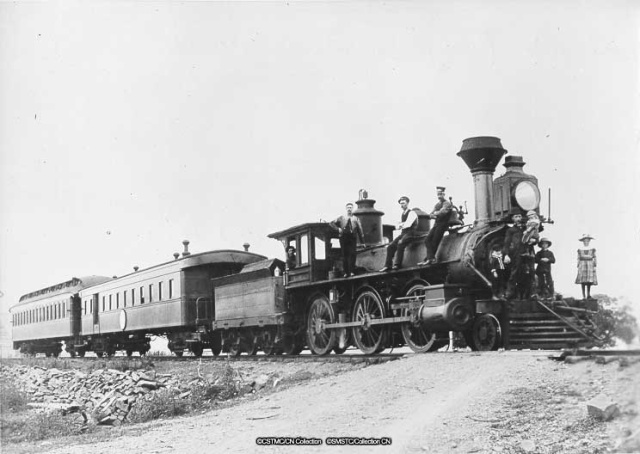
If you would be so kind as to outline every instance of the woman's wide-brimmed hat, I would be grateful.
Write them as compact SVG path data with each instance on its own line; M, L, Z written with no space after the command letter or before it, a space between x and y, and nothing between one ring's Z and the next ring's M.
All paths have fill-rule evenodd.
M548 238L544 237L539 240L539 245L542 245L542 243L547 243L550 247L552 244L552 243Z
M287 246L285 250L287 251L285 252L289 252L289 250L293 250L291 251L296 252L296 248L293 246Z
M591 236L587 233L588 234L583 234L581 238L579 238L579 241L584 241L582 240L588 239L592 240L595 239L595 238Z

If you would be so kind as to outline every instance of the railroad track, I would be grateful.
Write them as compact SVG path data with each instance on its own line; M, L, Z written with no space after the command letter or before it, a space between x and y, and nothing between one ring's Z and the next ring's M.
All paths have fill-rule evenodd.
M224 354L217 356L204 356L200 357L190 356L185 356L179 357L167 355L157 356L153 355L137 356L128 357L124 356L102 357L104 358L92 357L77 358L63 357L56 358L59 360L70 360L93 361L103 360L107 362L112 361L138 361L142 360L156 362L174 361L179 362L185 362L197 360L207 362L281 362L285 363L296 362L328 362L354 364L362 363L367 365L372 364L379 364L403 358L408 355L401 353L391 354L380 354L370 355L354 354L332 355L320 356L311 354L291 355L257 355L251 356L243 355L235 357ZM50 359L45 357L29 358L36 361L40 360L44 361ZM9 358L9 360L23 360L26 358Z

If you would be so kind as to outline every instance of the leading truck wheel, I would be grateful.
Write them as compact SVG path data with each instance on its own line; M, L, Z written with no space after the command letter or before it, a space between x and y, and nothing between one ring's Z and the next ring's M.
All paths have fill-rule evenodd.
M314 298L309 310L307 321L307 342L309 347L314 354L321 355L325 355L329 353L335 345L336 339L336 330L331 330L326 328L327 324L335 323L335 316L332 308L326 296L318 294Z
M416 322L409 322L401 324L401 329L403 337L406 343L414 352L421 353L429 352L434 350L436 345L436 333L426 328L416 318ZM415 285L408 290L406 294L407 297L412 297L424 295L426 286L422 285ZM409 314L409 310L404 308L402 316L405 316Z
M473 326L471 339L473 343L472 350L483 351L497 350L500 346L502 341L502 336L500 324L497 318L491 314L483 314L476 319Z
M375 291L367 290L359 295L355 303L353 313L353 322L361 322L363 325L353 327L352 332L354 342L363 353L368 354L378 353L385 349L388 336L388 328L384 325L370 323L373 321L384 318L385 313L383 303Z

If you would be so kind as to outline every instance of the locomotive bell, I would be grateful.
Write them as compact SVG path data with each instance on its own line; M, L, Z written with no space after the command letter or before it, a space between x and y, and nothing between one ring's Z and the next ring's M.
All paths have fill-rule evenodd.
M456 154L462 158L469 168L472 174L474 181L476 224L485 224L491 220L493 213L493 174L503 155L508 152L502 147L500 139L496 137L474 137L463 140L461 150Z

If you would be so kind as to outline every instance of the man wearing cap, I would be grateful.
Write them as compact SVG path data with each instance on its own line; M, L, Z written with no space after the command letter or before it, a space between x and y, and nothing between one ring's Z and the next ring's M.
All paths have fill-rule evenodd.
M385 265L380 271L385 272L391 269L395 270L401 268L405 249L408 243L415 235L418 223L418 218L415 212L408 207L409 201L408 197L402 196L398 201L402 210L401 218L401 222L397 225L397 229L401 231L400 235L393 240L387 247L387 253Z
M433 211L429 214L430 218L435 220L434 224L429 231L425 240L427 255L424 261L417 264L419 265L426 265L435 263L436 259L436 254L439 244L448 228L449 224L450 214L453 208L451 202L447 201L445 195L445 187L437 186L437 193L438 201L435 205Z
M362 226L358 218L353 215L353 203L346 203L346 215L341 215L329 224L334 230L338 231L340 244L343 256L344 277L354 276L356 264L356 258L357 240L359 239L361 244L364 244L364 238Z

